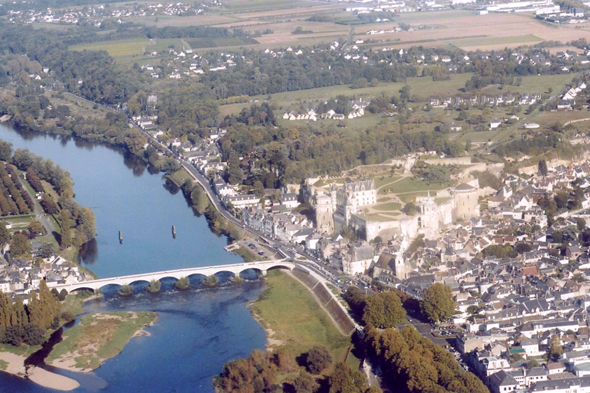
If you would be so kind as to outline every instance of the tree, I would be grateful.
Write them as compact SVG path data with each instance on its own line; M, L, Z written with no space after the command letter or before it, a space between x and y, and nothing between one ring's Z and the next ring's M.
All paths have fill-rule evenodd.
M228 182L235 185L241 183L243 175L240 165L239 159L236 153L232 152L228 161L228 169L227 174L228 172L227 178Z
M456 308L456 304L453 297L451 288L441 283L433 283L424 294L424 298L421 304L421 308L424 315L432 322L439 322L448 320L454 313Z
M29 240L26 236L21 233L16 233L13 237L10 245L10 249L11 257L14 258L22 256L31 253L31 246Z
M43 243L39 249L39 256L42 258L48 258L56 254L57 252L56 246L52 243Z
M316 345L309 350L307 354L306 361L306 365L309 372L313 374L319 374L331 364L333 360L332 356L330 352L325 346L321 345Z
M44 193L41 195L41 199L40 203L45 213L50 214L56 214L60 211L58 206L48 194Z
M72 225L71 220L71 214L69 210L65 208L61 210L60 215L61 242L60 240L61 247L65 249L70 247L72 244L72 236L71 229Z
M10 238L11 238L10 232L6 227L5 223L4 222L0 222L0 247L4 248L3 247L10 242Z
M3 161L7 162L11 160L12 156L12 144L8 142L2 141L0 141L0 160Z
M38 325L34 323L30 323L24 326L24 333L23 340L26 344L31 345L41 345L45 340L45 330Z
M539 161L538 166L539 173L543 176L546 176L548 172L547 164L545 159L543 159Z
M255 195L259 198L262 198L264 195L265 191L263 183L260 181L255 181L253 185Z
M407 202L404 208L405 212L405 213L411 216L414 216L416 213L416 206L413 202Z
M363 393L367 390L365 376L359 370L352 370L346 363L337 363L334 373L330 377L330 388L329 393Z
M576 222L576 224L578 231L582 232L586 227L586 220L582 218L578 218Z
M562 348L560 337L556 334L554 334L551 339L550 348L549 346L548 355L549 359L553 361L558 361L560 357L563 352L563 346Z
M379 328L392 328L396 327L405 319L406 313L399 298L395 292L383 292L366 297L363 318L363 322Z
M73 321L75 318L74 314L69 311L64 311L61 315L61 319L62 319L67 323Z
M526 367L527 369L531 369L535 367L539 367L540 366L538 362L534 359L527 362Z
M28 228L31 240L40 235L44 234L45 231L43 226L40 222L36 221L32 221L29 225Z
M293 383L293 386L295 390L295 393L313 393L318 386L313 376L307 372L303 371L296 377Z

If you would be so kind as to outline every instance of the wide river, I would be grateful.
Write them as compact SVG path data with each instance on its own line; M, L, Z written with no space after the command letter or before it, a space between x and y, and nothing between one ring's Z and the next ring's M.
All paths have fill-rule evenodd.
M97 240L85 253L82 263L102 278L161 270L241 262L241 258L225 251L226 240L211 233L204 217L196 217L188 206L181 192L165 186L161 174L152 174L143 166L114 149L68 138L56 138L43 135L22 134L0 124L0 139L11 142L14 148L26 148L38 155L52 160L69 171L73 180L77 203L92 208L96 216ZM246 303L256 298L264 286L261 282L247 282L243 284L212 289L197 289L184 292L171 291L152 296L146 293L123 299L114 297L85 305L86 312L123 310L156 311L159 315L158 322L147 330L151 335L132 339L120 355L105 362L95 373L98 378L79 379L82 385L76 392L212 392L212 377L222 371L223 364L232 359L247 356L253 348L263 348L266 341L265 333L246 308ZM0 372L0 392L54 392L32 383ZM176 226L177 236L173 240L171 225ZM118 231L123 233L123 244L119 244ZM73 374L56 370L68 376Z

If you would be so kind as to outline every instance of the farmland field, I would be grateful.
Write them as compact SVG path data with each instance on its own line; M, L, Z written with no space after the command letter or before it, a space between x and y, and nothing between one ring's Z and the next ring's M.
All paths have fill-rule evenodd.
M532 34L528 34L526 35L515 36L499 37L491 37L468 39L464 39L453 41L451 43L461 48L466 47L494 45L509 44L533 44L544 40Z

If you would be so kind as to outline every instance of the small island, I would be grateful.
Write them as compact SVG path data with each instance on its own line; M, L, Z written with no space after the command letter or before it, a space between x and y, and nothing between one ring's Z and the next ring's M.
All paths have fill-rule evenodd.
M65 332L62 341L56 345L46 359L46 364L76 372L96 370L106 360L114 357L120 353L131 338L148 334L143 329L154 324L157 319L157 314L152 312L111 312L85 315L77 326Z

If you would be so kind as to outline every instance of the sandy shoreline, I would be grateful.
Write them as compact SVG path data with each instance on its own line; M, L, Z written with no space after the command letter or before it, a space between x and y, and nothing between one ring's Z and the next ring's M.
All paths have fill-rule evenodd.
M256 321L262 326L266 333L267 343L265 346L266 352L272 352L274 348L285 345L285 341L275 338L276 334L273 329L264 325L259 315L255 314L252 309L252 307L255 302L255 300L246 304L246 308L249 308L251 314Z
M27 378L37 384L51 389L63 391L69 391L75 389L80 386L78 382L72 379L48 371L37 367L32 367L27 371L24 365L26 359L25 357L7 352L0 352L0 359L8 364L7 369L1 371L23 378Z

